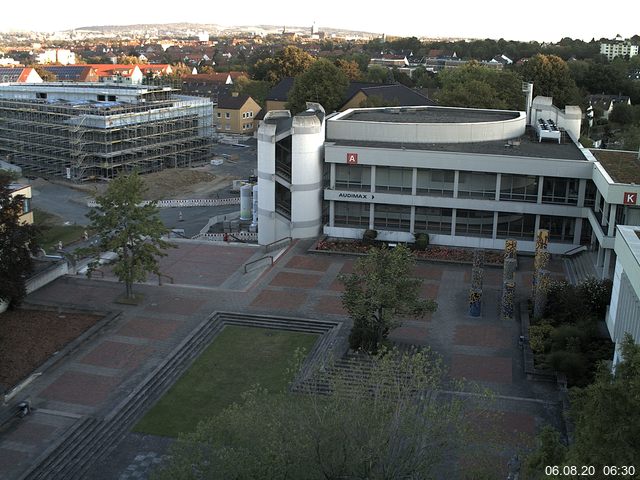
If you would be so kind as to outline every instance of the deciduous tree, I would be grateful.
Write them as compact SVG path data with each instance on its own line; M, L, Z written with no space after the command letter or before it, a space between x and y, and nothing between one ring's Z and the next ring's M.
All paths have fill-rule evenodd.
M203 420L194 433L183 436L173 447L168 465L157 476L157 480L184 480L196 478L219 479L365 479L438 478L438 473L450 470L450 454L460 445L471 440L471 433L463 420L463 397L441 400L431 393L444 387L445 377L441 360L429 350L413 354L385 352L371 358L368 369L359 370L356 376L353 371L332 370L330 365L317 378L318 383L328 387L331 395L313 395L315 383L311 384L308 396L268 392L256 387L247 393L241 403L234 405L215 418Z
M329 60L325 59L319 59L304 73L297 77L289 94L288 101L288 108L295 113L303 111L306 107L306 102L316 102L321 104L328 113L335 111L341 104L344 100L344 96L348 85L348 80L345 74Z
M97 257L103 252L112 251L118 255L114 265L114 272L120 281L125 284L127 298L133 298L133 282L145 281L148 273L159 273L159 265L158 258L165 255L164 250L173 245L161 239L167 230L157 216L157 208L154 202L144 202L145 187L139 175L135 172L127 175L122 174L110 183L105 194L96 197L97 207L91 210L87 215L91 222L89 228L95 231L99 239L98 244L84 251ZM94 262L90 267L94 268L98 265Z
M415 260L410 251L404 246L399 246L393 249L383 248L373 248L366 256L359 259L354 265L354 273L340 277L345 287L342 298L343 305L353 321L353 326L349 339L350 346L354 349L361 349L367 351L376 351L392 329L397 325L397 317L408 314L422 316L437 309L437 302L420 298L420 289L422 280L413 276Z
M258 60L254 68L254 75L256 80L264 80L273 83L277 83L285 77L296 77L306 71L313 63L314 59L311 55L297 47L293 46L287 46L273 56Z
M33 269L32 255L36 253L38 249L37 241L38 229L33 225L23 223L19 220L24 207L24 197L20 195L12 196L10 186L12 177L0 170L0 301L8 302L10 307L18 306L26 294L26 280Z
M576 85L566 62L556 55L549 55L537 54L523 65L520 72L525 81L529 81L534 83L534 95L553 97L553 102L556 107L563 108L569 104L579 104L581 99Z

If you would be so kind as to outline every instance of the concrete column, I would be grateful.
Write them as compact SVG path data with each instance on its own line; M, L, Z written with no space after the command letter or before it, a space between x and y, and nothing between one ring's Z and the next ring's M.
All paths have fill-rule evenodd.
M451 231L451 235L454 236L455 236L456 218L457 209L452 209L452 216Z
M369 229L374 229L374 225L375 209L375 205L374 203L370 203L370 210L369 225Z
M329 203L329 225L330 227L334 227L335 217L335 201L331 200Z
M607 226L610 204L605 201L603 206L601 222L601 226Z
M496 239L497 237L497 229L499 214L499 212L495 211L494 214L493 220L492 239Z
M584 206L586 193L586 184L587 180L582 178L579 182L578 198L578 202L577 206L582 207Z
M609 217L608 231L606 235L611 236L615 235L615 222L617 210L617 204L611 204L609 210L610 210Z
M537 232L540 228L540 215L536 215L535 217L534 232Z
M375 192L375 187L376 171L376 167L377 166L373 165L371 167L371 179L370 184L371 182L370 188L370 192L373 193Z
M539 183L538 188L537 199L537 203L540 204L542 203L543 190L544 180L544 176L539 176L538 179Z
M414 197L417 193L417 168L413 168L412 177L412 194Z
M581 243L582 227L583 223L583 219L581 218L577 218L575 219L575 223L574 234L573 243L577 245Z
M454 177L454 183L453 198L457 198L458 197L459 181L459 170L455 170Z
M410 233L414 234L415 232L415 206L411 206L410 215ZM415 183L414 186L415 188Z
M496 178L496 189L495 200L498 201L500 200L501 180L501 173L497 173Z
M334 163L330 163L330 187L331 189L335 189L336 177L336 164Z
M609 278L610 276L610 270L611 258L612 250L610 249L605 249L603 265L601 276L601 279Z
M599 210L599 206L601 198L601 196L600 192L596 187L596 193L594 207L594 212L598 212Z
M597 254L596 265L597 267L601 267L603 263L603 252L604 250L602 246L600 245L598 245L598 250Z

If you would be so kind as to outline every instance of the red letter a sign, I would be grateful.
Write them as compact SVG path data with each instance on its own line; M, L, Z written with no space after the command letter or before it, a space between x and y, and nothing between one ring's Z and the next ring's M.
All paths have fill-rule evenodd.
M356 153L347 153L347 162L345 162L349 165L357 165L358 163L358 154Z

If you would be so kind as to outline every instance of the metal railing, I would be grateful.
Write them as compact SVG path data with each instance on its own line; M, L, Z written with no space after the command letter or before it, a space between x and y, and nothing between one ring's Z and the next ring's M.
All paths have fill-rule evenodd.
M265 253L268 253L275 250L279 249L284 242L286 242L286 246L292 242L292 237L288 236L289 237L284 237L280 239L265 245L263 249Z
M273 256L269 255L260 258L253 261L249 262L244 265L244 272L245 274L249 272L248 267L256 264L260 262L265 260L269 260L270 262L270 266L273 265L274 261Z
M562 254L564 256L570 256L577 253L588 250L587 249L587 246L583 245L579 245L579 246L573 248L567 251Z

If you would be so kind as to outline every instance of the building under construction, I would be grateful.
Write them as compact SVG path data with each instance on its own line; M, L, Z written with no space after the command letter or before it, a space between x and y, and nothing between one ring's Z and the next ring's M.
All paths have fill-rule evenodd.
M170 87L65 82L32 84L0 84L0 159L18 165L31 174L63 177L77 181L112 178L119 173L137 169L141 174L173 167L186 167L204 163L210 159L213 128L213 105L209 99L180 95Z

